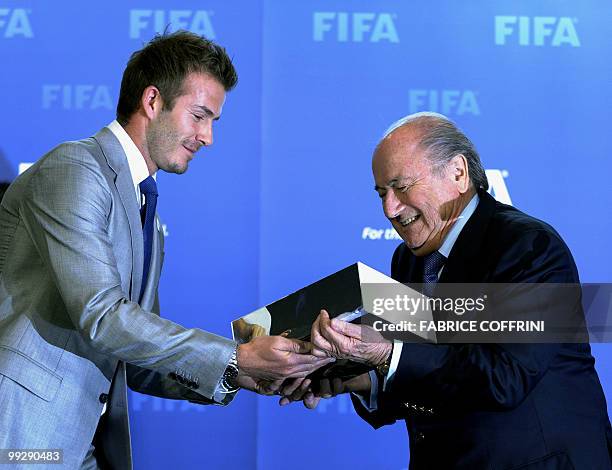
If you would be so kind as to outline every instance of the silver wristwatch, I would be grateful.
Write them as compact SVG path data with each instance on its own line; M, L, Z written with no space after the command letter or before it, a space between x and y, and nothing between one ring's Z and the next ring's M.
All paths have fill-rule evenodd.
M233 393L239 390L239 387L235 384L235 380L238 376L239 370L238 371L237 354L237 345L232 354L229 362L223 374L222 379L220 384L221 392L225 394L229 393Z

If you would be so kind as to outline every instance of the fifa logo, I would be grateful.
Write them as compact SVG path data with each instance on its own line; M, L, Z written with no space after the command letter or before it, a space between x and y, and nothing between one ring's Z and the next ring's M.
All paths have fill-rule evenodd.
M215 39L215 34L211 20L210 21L211 12L200 10L146 10L134 9L129 11L130 24L129 35L130 39L137 39L145 35L150 36L154 33L162 33L168 25L170 30L175 31L181 29L187 30L210 39Z
M508 170L490 169L485 170L489 186L489 193L498 201L505 204L512 205L512 201L505 180L508 176Z
M0 8L0 37L9 38L19 37L28 38L32 38L34 37L29 17L31 13L31 10L21 9L16 9Z
M413 89L409 91L409 112L414 113L422 111L429 111L438 112L445 115L454 115L459 116L469 114L477 116L481 114L476 96L476 92L472 90L437 90Z
M31 162L20 162L18 166L18 174L20 175L33 165L33 163Z
M42 109L58 108L68 110L80 110L113 109L113 101L111 98L109 87L105 85L94 85L48 84L42 86Z
M376 43L381 42L400 43L394 21L394 14L387 13L313 12L313 40L319 42L331 39L341 42L369 42Z
M560 17L560 18L545 16L528 17L526 16L495 16L495 45L517 44L521 46L548 46L557 47L565 45L576 47L581 46L575 27L575 21L568 17Z

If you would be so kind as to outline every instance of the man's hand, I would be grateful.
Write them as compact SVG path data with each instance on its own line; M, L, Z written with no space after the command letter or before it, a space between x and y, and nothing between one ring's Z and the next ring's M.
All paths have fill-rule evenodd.
M259 336L247 343L239 344L237 352L237 360L239 372L239 377L245 375L250 377L257 382L262 379L270 382L281 381L287 378L303 378L319 368L335 360L329 357L317 357L310 354L311 348L308 343L295 339L290 339L279 336Z
M270 382L263 380L256 380L249 376L245 375L240 375L232 381L235 385L243 389L249 390L262 395L274 395L275 391L270 387Z
M371 383L369 374L366 373L345 381L339 378L329 379L325 378L313 383L308 379L295 379L284 384L280 391L282 397L279 403L281 407L295 401L303 401L305 407L312 409L316 408L321 398L330 398L343 393L357 392L363 394L370 394Z
M311 383L311 380L306 378L300 378L287 381L284 383L279 392L282 397L279 402L280 407L295 401L303 401L305 407L312 409L316 407L320 399L314 395L310 387Z
M325 398L329 398L334 397L340 394L354 392L362 394L370 394L371 382L369 373L365 373L347 380L343 380L339 378L327 379L321 379L313 388L316 395Z
M358 362L366 363L372 366L376 367L384 363L391 354L393 345L377 331L366 325L357 325L335 319L331 320L326 310L322 310L313 324L311 332L311 341L313 346L312 353L319 357L334 357L340 359L348 359Z

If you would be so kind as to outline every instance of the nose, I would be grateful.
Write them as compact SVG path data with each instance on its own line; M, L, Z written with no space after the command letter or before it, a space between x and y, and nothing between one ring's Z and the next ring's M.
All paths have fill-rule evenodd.
M384 213L387 218L392 219L398 216L404 208L404 204L398 198L393 190L388 190L383 198L383 209Z
M208 146L212 145L213 141L213 123L212 119L203 119L200 123L197 129L196 139L204 146Z

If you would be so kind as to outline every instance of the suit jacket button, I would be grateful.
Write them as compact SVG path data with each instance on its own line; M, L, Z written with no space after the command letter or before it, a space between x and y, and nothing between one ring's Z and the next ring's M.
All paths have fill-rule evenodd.
M418 443L422 443L425 438L425 437L424 433L420 432L418 432L415 437L415 442Z
M108 394L104 393L102 393L101 395L100 393L99 399L100 403L105 404L108 400Z

